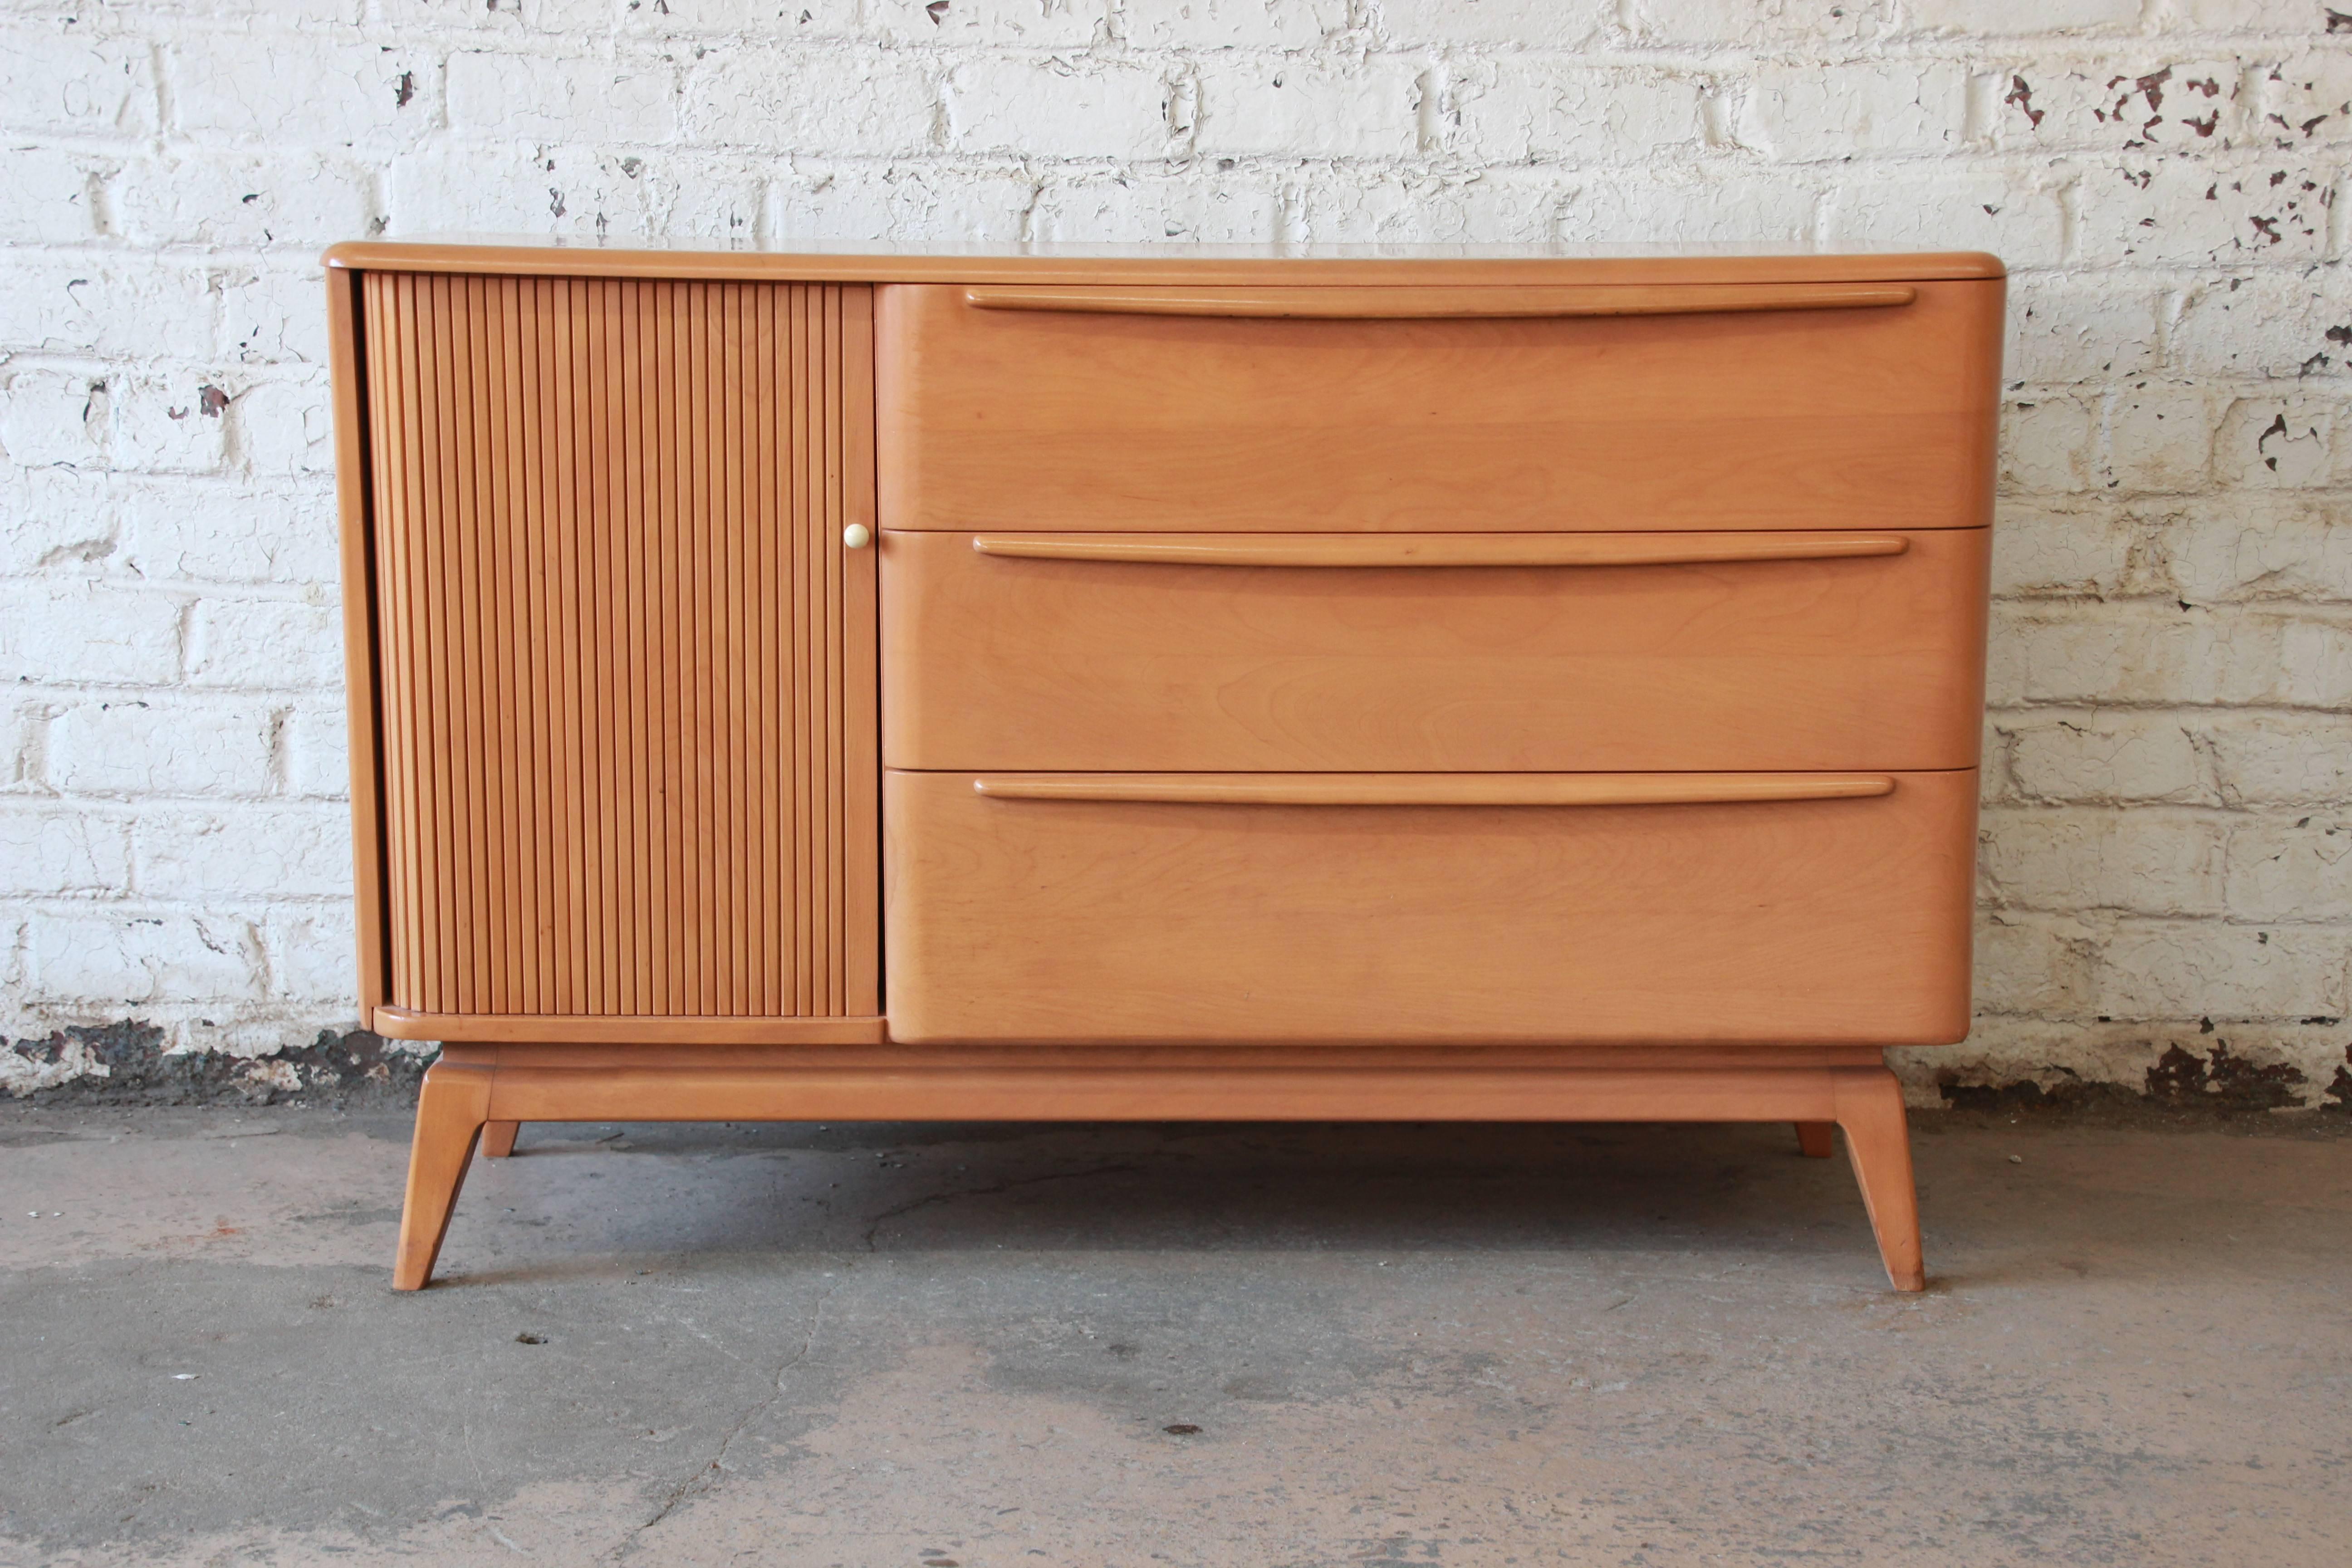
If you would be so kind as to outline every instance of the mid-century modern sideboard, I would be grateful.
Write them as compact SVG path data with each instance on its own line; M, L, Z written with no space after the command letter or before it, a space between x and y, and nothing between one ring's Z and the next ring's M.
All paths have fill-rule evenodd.
M1895 1288L1924 1282L1903 1101L1882 1049L1965 1036L2003 268L1991 256L1291 254L1168 247L1113 254L835 255L361 242L331 251L363 1018L384 1037L445 1042L422 1089L394 1283L425 1284L476 1144L497 1157L535 1120L1160 1119L1790 1121L1812 1155L1842 1129Z

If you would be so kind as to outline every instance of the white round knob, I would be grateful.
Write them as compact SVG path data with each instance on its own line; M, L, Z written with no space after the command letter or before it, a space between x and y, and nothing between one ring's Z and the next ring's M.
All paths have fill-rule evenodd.
M860 550L867 547L872 539L872 531L866 525L854 523L845 528L842 538L845 547L852 550Z

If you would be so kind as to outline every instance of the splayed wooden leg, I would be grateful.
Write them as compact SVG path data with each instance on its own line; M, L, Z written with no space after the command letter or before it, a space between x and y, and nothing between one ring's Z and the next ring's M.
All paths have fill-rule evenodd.
M1826 1159L1833 1152L1833 1134L1835 1123L1829 1121L1799 1121L1793 1123L1801 1154L1809 1158Z
M479 1152L485 1159L503 1159L511 1156L521 1122L514 1121L491 1121L485 1123L480 1137ZM1825 1146L1822 1152L1828 1152Z
M427 1070L421 1089L394 1278L396 1291L423 1289L429 1279L478 1140L486 1122L492 1073L488 1067L457 1066L443 1061Z
M1837 1123L1844 1131L1846 1144L1890 1280L1896 1291L1923 1290L1925 1279L1916 1191L1906 1115L1899 1082L1886 1068L1842 1068L1835 1071Z

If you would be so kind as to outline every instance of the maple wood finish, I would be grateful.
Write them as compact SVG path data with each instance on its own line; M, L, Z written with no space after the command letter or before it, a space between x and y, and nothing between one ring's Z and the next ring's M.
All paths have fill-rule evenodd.
M1352 320L1511 319L1685 314L1886 307L1911 304L1918 290L1901 285L1819 283L1789 285L1516 287L1289 287L1267 289L1058 289L1031 287L965 289L961 300L973 308L1070 313Z
M1634 566L1844 559L1904 554L1911 544L1906 535L1835 534L1702 534L1322 535L1177 535L992 534L971 536L971 548L978 554L998 558L1176 565L1318 567L1385 567ZM901 548L922 546L925 536L912 535Z
M992 1051L918 1047L664 1050L657 1058L626 1048L451 1046L425 1079L394 1286L413 1289L427 1280L470 1151L522 1121L964 1120L1208 1121L1795 1121L1800 1128L1844 1125L1884 1258L1897 1289L1921 1289L1915 1213L1902 1207L1911 1181L1899 1095L1875 1048L1548 1047L1533 1049L1378 1047L1073 1050L1030 1047ZM1853 1128L1869 1122L1885 1134L1865 1145L1854 1142ZM1909 1237L1888 1233L1910 1211Z
M827 256L368 243L330 252L364 1016L386 1036L446 1043L422 1092L394 1285L426 1283L472 1154L506 1158L525 1120L856 1118L1786 1120L1813 1156L1840 1125L1893 1283L1924 1282L1901 1099L1880 1048L1963 1035L2001 270L1992 258L1316 256L1166 248L1128 255Z
M772 250L740 245L719 252L694 246L639 249L546 238L507 243L470 240L345 242L331 247L323 258L331 269L361 272L793 282L915 283L1179 287L1186 291L1215 288L1453 288L1738 285L1748 288L1804 283L1887 284L1891 281L2002 280L2006 271L1998 258L1980 252L1778 255L1736 246L1698 246L1682 253L1630 255L1601 250L1449 246L1143 245L1033 244L1008 250L982 246L873 251L800 246Z
M1989 529L1874 535L1609 534L1354 536L982 535L884 532L885 763L907 769L1306 770L1936 769L1972 766L1979 745Z
M887 771L890 1036L907 1042L1480 1042L1943 1043L1967 1032L1976 774L1964 769L1811 784L1805 775L1782 775L1789 795L1718 795L1712 804L1620 804L1628 794L1603 790L1592 805L1550 805L1533 791L1496 805L1492 775L1441 776L1428 804L1372 804L1396 795L1265 797L1265 783L1236 774L1240 793L1187 797L1159 780L1140 794L982 792L985 776ZM1706 801L1706 775L1687 776L1683 799Z
M428 1069L421 1088L394 1272L394 1289L403 1290L421 1289L428 1281L474 1152L488 1118L493 1069L443 1059Z
M1121 308L1133 292L1105 297L1099 310L978 308L961 288L919 285L885 289L877 304L881 508L887 528L952 531L1682 531L1961 528L1989 523L2001 317L1997 284L1918 283L1911 303L1556 319L1461 319L1431 303L1408 317L1307 320L1181 315Z
M672 1016L423 1013L386 1004L373 1010L373 1028L385 1038L432 1041L460 1037L485 1042L522 1043L536 1041L586 1043L847 1044L879 1041L887 1037L881 1016L770 1017L679 1014Z
M444 1038L450 1021L489 1017L503 1038L578 1039L581 1020L778 1020L761 1038L792 1038L787 1019L876 1016L873 558L843 550L844 526L872 520L868 289L378 273L364 279L389 976L375 1026L394 1037Z
M1893 794L1896 783L1891 775L1826 773L1370 773L1116 774L1055 773L982 775L972 780L972 792L988 799L1255 805L1525 806L1660 805L1864 798Z

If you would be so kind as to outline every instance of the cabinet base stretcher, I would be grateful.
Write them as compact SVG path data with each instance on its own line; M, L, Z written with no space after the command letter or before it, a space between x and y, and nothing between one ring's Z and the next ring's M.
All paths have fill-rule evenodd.
M1791 1121L1804 1155L1827 1157L1832 1126L1841 1128L1889 1280L1898 1292L1924 1289L1924 1268L1906 1113L1898 1081L1873 1051L1759 1052L1225 1050L1159 1048L963 1051L920 1047L738 1049L676 1047L654 1053L620 1047L449 1046L423 1079L394 1272L394 1289L417 1290L429 1282L460 1187L478 1146L490 1159L509 1155L522 1121Z

